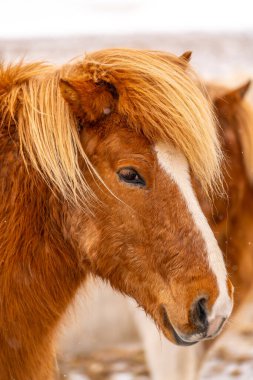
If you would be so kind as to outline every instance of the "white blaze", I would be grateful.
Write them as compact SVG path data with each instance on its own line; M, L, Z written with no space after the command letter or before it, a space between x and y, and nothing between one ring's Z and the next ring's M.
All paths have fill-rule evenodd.
M228 294L227 285L227 274L222 253L210 227L202 211L194 193L191 183L188 164L184 155L171 145L159 143L155 147L159 164L174 181L177 185L181 193L192 216L193 221L200 232L205 242L207 252L207 256L210 267L216 277L219 291L219 295L214 305L213 306L211 314L208 319L210 322L218 316L228 317L232 310L232 302Z

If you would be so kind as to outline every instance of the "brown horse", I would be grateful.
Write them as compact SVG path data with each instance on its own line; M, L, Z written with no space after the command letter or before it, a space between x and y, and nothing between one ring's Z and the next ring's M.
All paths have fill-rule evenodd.
M217 357L221 362L219 373L222 373L222 368L226 368L228 357L221 354L225 352L231 352L231 343L235 338L239 341L245 339L244 335L240 337L238 331L241 324L241 330L245 320L249 320L250 314L244 315L247 305L248 292L251 292L251 301L252 303L253 271L253 160L253 108L244 98L250 83L248 82L238 88L230 89L218 84L207 84L208 95L211 99L217 122L217 129L224 154L226 158L223 167L223 179L227 197L214 196L211 201L201 190L198 181L192 180L201 206L225 256L230 277L235 287L235 312L238 307L242 307L235 319L236 323L232 323L228 326L224 336L219 337L214 344L210 341L205 343L205 348L198 345L187 349L172 346L169 342L162 338L153 324L136 307L132 308L143 343L147 360L151 374L152 380L196 380L202 356L204 352L213 359L213 364L203 363L203 369L201 373L205 379L208 373L211 380L217 372ZM211 374L210 368L214 368ZM235 354L230 357L235 358Z
M91 274L109 281L113 287L134 298L152 316L167 338L176 343L187 345L216 335L231 312L232 304L232 287L228 279L220 249L194 195L189 173L197 177L204 191L210 191L219 185L221 153L209 105L193 79L185 58L159 52L116 49L92 53L84 59L57 69L40 63L0 66L0 160L1 164L0 179L1 198L0 213L0 380L50 380L54 374L53 347L54 336L60 319L81 283Z
M223 166L224 174L224 185L227 193L227 197L214 196L211 203L196 182L195 187L202 207L224 253L232 281L235 286L235 309L239 306L246 307L244 299L250 288L252 293L253 273L253 189L252 185L253 133L253 114L252 107L245 99L249 86L249 82L237 88L230 89L221 85L207 84L208 94L211 98L217 121L217 129L224 154L226 158ZM211 350L204 350L200 345L185 349L180 347L176 347L162 337L155 326L135 304L131 302L131 310L136 322L143 344L152 380L192 380L196 379L202 351L208 354L218 347L224 346L229 349L231 340L225 341L226 335L236 333L239 324L233 322L228 326L224 335L215 340L215 346L212 341L208 341L208 346L212 345ZM101 300L105 297L113 310L113 320L107 328L109 332L116 320L118 336L123 336L122 325L122 311L131 319L128 312L129 308L108 288L102 290L97 286L96 303L89 298L85 303L85 307L76 306L75 313L79 328L70 325L65 331L64 339L60 341L59 349L64 351L68 355L73 352L77 355L83 354L89 347L94 346L94 340L101 328L91 322L87 313L87 308L99 308L96 312L100 315L102 311ZM239 327L251 314L243 315L241 310ZM105 338L111 346L112 342L107 335ZM91 328L87 333L87 326ZM215 353L219 355L218 348ZM92 339L88 336L92 333Z
M226 164L223 170L224 174L224 186L226 191L227 197L222 198L216 197L213 205L208 204L207 199L201 201L201 206L218 241L220 247L226 256L227 267L233 283L235 287L235 307L240 304L253 282L253 216L253 111L252 106L243 98L249 89L250 81L235 89L231 89L218 85L211 84L207 86L208 91L211 97L216 115L219 122L218 130L223 151L226 157Z

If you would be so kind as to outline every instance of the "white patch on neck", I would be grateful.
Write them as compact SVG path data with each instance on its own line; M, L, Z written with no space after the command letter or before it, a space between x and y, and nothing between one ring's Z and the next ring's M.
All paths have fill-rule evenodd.
M205 242L207 253L207 258L211 269L216 277L219 291L219 295L213 306L212 311L208 319L210 323L213 320L218 316L228 317L232 310L232 302L228 294L227 283L227 274L222 253L210 227L202 211L194 193L191 183L188 164L186 159L182 153L177 150L174 146L166 144L159 143L155 147L159 164L174 181L177 185L181 193L192 216L194 222L201 234Z

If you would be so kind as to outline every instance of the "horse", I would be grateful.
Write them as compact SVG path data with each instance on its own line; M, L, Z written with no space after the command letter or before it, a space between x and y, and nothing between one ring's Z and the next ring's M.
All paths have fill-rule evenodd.
M190 176L195 175L205 192L210 195L221 187L221 163L222 155L210 105L196 81L187 61L187 53L180 57L157 51L118 49L108 49L88 54L84 57L59 67L39 62L0 65L0 187L1 191L0 220L0 380L51 380L55 375L54 340L60 320L79 287L92 275L109 282L114 288L131 297L150 315L168 339L180 345L189 345L218 335L231 312L233 303L233 287L228 277L221 251L195 196Z
M244 98L248 91L250 86L250 80L244 84L236 88L232 89L216 84L209 84L207 87L208 93L210 94L220 127L219 132L223 151L226 156L226 164L223 170L224 186L226 191L227 197L223 198L215 197L213 207L207 205L206 202L201 203L203 210L216 237L220 247L226 256L227 268L236 290L234 294L234 306L236 310L243 301L249 289L252 285L253 275L252 245L253 231L253 117L253 106ZM200 202L202 198L199 193L198 198Z
M211 200L203 193L197 179L193 178L194 187L202 209L226 258L227 267L231 280L235 287L234 300L234 309L233 313L238 311L241 319L243 318L242 312L246 307L248 292L252 292L253 284L253 248L252 243L253 233L253 106L244 99L249 89L250 81L240 86L232 89L220 84L206 83L207 95L211 99L217 122L216 126L225 158L223 169L223 183L226 193L226 197L214 196ZM224 338L219 336L215 343L217 349L213 353L212 342L185 350L180 347L174 347L159 335L155 327L135 306L132 311L143 341L146 356L149 366L152 380L196 380L201 363L205 356L209 357L209 348L215 357L218 355L219 339L225 346L225 338L237 331L237 326L232 323L227 327ZM209 366L207 364L200 376L207 376Z
M175 346L159 335L156 327L132 301L129 305L111 290L90 282L91 290L96 291L95 297L85 301L85 305L75 305L75 327L72 322L66 320L58 345L59 354L63 357L73 357L84 354L87 350L95 350L119 342L123 335L126 340L127 334L134 332L131 325L134 321L141 338L152 380L196 380L200 368L203 376L211 372L204 356L219 356L219 348L225 345L229 347L232 334L240 338L237 330L243 324L237 320L245 321L252 313L245 314L245 309L249 308L248 291L253 291L253 262L252 258L253 218L253 177L252 173L253 163L253 112L252 107L244 97L248 93L250 81L240 86L232 89L217 83L205 83L208 98L210 98L216 118L216 126L225 159L223 166L223 185L226 191L226 197L215 196L210 200L201 189L197 180L193 176L192 180L199 202L225 256L232 283L235 285L234 308L233 322L226 329L225 334L218 338L213 345L213 341L208 342L209 347L204 344L185 349ZM113 338L104 333L98 321L87 317L87 308L96 310L97 315L101 314L101 299L106 299L107 308L113 309L113 315L106 315L107 332L113 328L114 334ZM95 341L99 331L101 340ZM230 336L230 340L226 343L225 339ZM122 313L128 320L122 319ZM130 325L127 330L126 323ZM203 369L201 364L203 359Z

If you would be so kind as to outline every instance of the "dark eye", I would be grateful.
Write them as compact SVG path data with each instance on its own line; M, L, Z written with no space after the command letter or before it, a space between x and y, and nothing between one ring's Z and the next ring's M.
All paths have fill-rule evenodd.
M145 180L142 178L136 170L132 168L127 167L119 170L117 173L120 180L133 185L142 187L146 186Z

